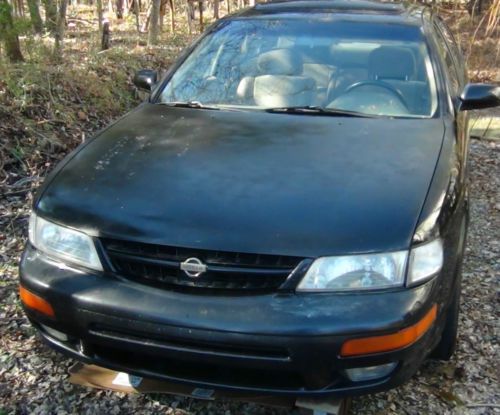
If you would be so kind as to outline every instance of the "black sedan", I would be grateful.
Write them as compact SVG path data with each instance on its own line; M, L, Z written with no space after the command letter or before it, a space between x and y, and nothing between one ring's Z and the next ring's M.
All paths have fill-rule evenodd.
M28 316L50 346L79 360L141 376L180 382L194 387L313 397L356 395L395 387L413 375L426 357L449 358L455 348L461 281L460 273L468 221L467 161L469 133L467 110L500 105L500 89L492 85L468 84L462 56L447 27L430 10L400 4L363 1L308 1L265 3L218 21L178 59L161 81L153 70L138 72L135 85L152 92L148 100L66 157L49 177L34 202L28 243L20 265L20 296Z

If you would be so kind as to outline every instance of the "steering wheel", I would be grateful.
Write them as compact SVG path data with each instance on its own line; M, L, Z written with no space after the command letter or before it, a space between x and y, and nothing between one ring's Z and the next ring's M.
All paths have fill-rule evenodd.
M386 82L378 80L369 80L357 82L349 86L342 94L343 95L353 91L358 88L365 86L373 86L381 88L387 90L397 97L397 98L408 112L408 106L406 101L404 97L401 92L390 84Z

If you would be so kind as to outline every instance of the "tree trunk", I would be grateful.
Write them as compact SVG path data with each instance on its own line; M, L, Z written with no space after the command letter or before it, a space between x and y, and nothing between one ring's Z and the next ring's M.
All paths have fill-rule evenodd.
M187 9L186 8L187 12L188 28L189 34L192 34L193 29L194 11L192 1L188 0L186 5Z
M174 33L175 33L175 9L174 0L169 0L170 9L171 23L171 32Z
M134 4L134 11L136 22L136 26L137 32L140 32L140 5L138 0L133 0Z
M213 0L213 15L215 19L219 19L219 0Z
M24 7L23 0L11 0L11 4L13 5L14 9L14 15L17 17L24 17Z
M203 2L201 1L198 2L199 10L199 15L200 33L204 32L203 31Z
M14 27L12 15L12 9L7 0L0 0L0 40L3 41L7 57L12 62L19 62L24 60L20 48L19 39Z
M129 13L133 13L135 16L136 29L140 34L140 5L138 1L139 0L132 0L129 4Z
M124 13L124 0L116 0L116 13L117 19L123 19Z
M35 33L40 35L43 31L43 22L40 14L39 7L39 1L37 0L27 0L28 7L30 15L32 25Z
M110 21L106 20L103 23L103 27L101 41L101 50L105 50L109 49L110 45L110 31L109 22Z
M155 45L158 43L159 31L159 20L161 0L152 0L152 5L151 9L149 29L148 40L148 45Z
M146 19L143 24L141 30L143 32L148 32L149 28L150 21L151 17L152 9L153 6L152 1L147 4L146 13Z
M96 3L97 10L98 26L99 33L102 34L103 26L103 9L102 0L97 0Z
M64 38L65 27L66 23L66 16L67 4L68 0L59 0L59 9L57 15L57 22L55 35L54 52L54 57L56 60L60 60L62 56L62 46Z
M161 0L160 3L159 22L159 30L161 34L163 31L164 17L166 13L166 10L167 0Z
M56 0L41 0L44 6L45 12L45 25L47 29L51 34L55 34L56 30L57 22L57 7Z

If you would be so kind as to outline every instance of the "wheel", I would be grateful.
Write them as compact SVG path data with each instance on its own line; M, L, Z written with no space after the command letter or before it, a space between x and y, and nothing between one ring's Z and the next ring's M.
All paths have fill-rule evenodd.
M452 302L447 313L445 325L441 337L440 341L430 355L431 358L447 361L450 360L456 349L457 340L460 299L460 284L456 287Z

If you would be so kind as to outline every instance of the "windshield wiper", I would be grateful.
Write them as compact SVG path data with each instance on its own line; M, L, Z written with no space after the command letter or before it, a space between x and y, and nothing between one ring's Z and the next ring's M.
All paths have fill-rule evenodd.
M268 108L263 111L274 113L301 114L322 115L339 116L354 117L371 118L375 118L379 117L378 115L346 110L339 109L333 108L326 108L318 106L293 106L289 107L282 107Z
M184 108L203 109L216 110L220 110L220 108L215 106L209 106L205 105L198 101L185 101L187 102L179 101L176 101L172 102L159 102L158 104L174 107Z

